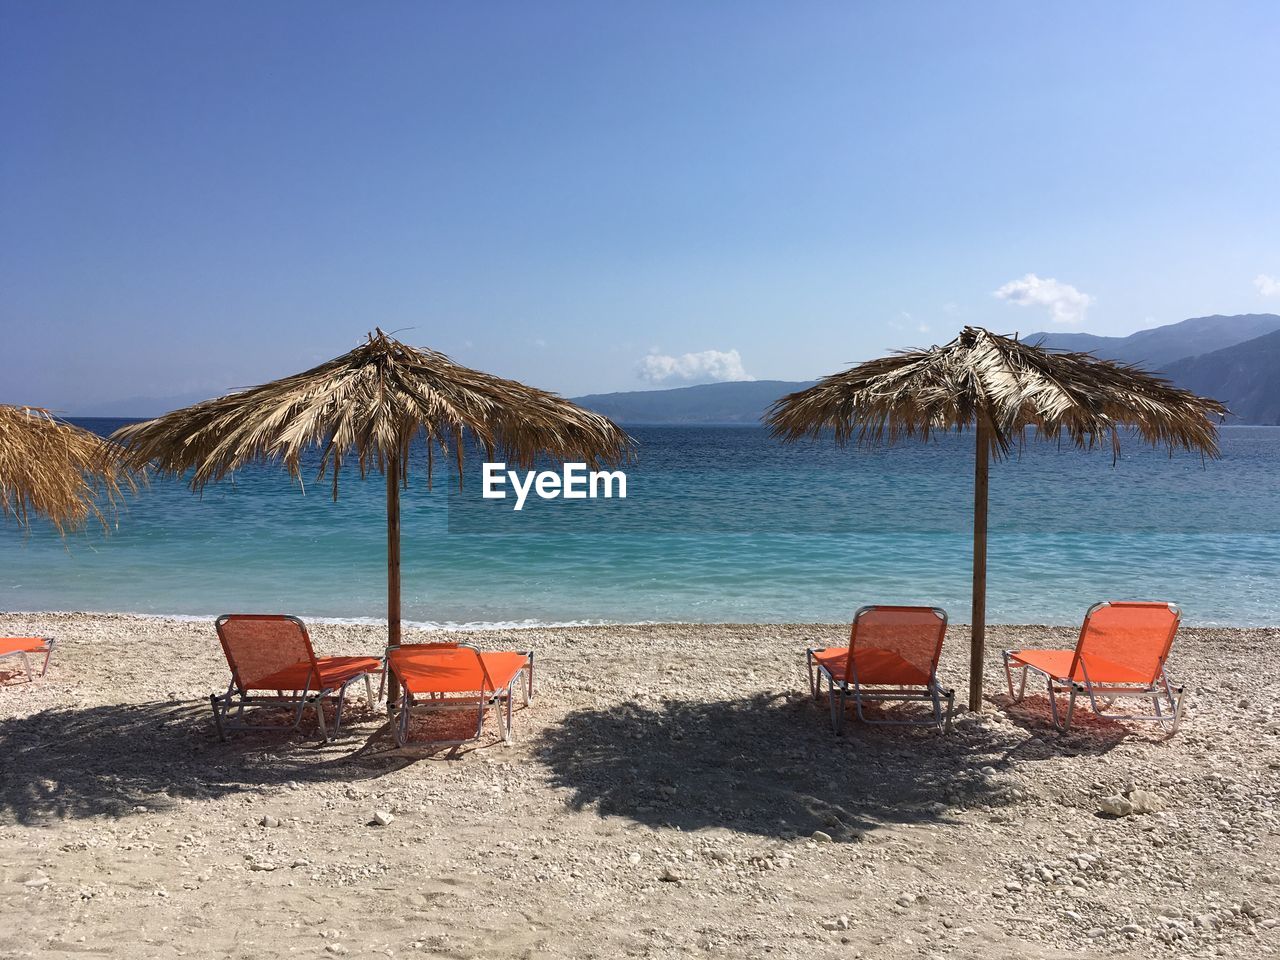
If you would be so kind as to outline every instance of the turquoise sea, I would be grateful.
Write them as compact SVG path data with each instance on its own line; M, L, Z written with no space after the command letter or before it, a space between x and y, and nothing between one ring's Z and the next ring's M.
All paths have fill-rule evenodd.
M422 624L509 624L665 621L734 622L842 621L868 601L943 605L957 622L969 621L972 487L971 435L871 451L819 442L782 447L759 428L636 428L637 460L628 466L627 500L531 501L517 514L508 501L480 499L480 456L470 450L461 494L438 460L434 488L428 491L420 457L403 498L404 618ZM1175 599L1191 624L1280 625L1280 428L1234 427L1223 429L1223 459L1207 462L1128 441L1115 464L1109 450L1083 453L1030 439L1017 457L992 466L989 619L994 622L1077 623L1088 605L1101 598ZM377 620L385 606L385 488L382 479L344 475L337 503L326 482L297 487L281 468L261 465L196 496L177 480L158 480L131 502L109 537L96 530L62 540L49 528L0 527L0 607L9 610L90 610L209 616L230 611L287 611L310 617ZM123 421L78 421L106 433Z

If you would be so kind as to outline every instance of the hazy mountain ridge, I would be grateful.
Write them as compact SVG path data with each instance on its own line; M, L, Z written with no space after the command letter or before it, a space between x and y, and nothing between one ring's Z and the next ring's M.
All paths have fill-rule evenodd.
M1082 333L1040 332L1020 337L1024 342L1033 343L1040 341L1046 346L1057 349L1089 352L1103 358L1137 364L1151 370L1163 370L1168 365L1235 345L1280 330L1280 314L1246 314L1233 316L1215 315L1188 319L1177 323L1141 330L1126 337L1108 337Z
M1217 398L1225 402L1234 416L1227 422L1273 425L1280 425L1280 329L1268 334L1218 350L1181 360L1167 366L1163 373L1177 384L1200 394Z
M771 380L758 380L706 384L670 389L597 394L573 398L576 403L607 416L618 422L645 425L667 424L730 425L734 424L757 425L767 407L785 394L812 386L816 381L795 382Z
M1280 424L1280 314L1248 314L1234 316L1212 315L1139 331L1127 337L1108 337L1082 333L1039 332L1020 337L1027 342L1038 342L1055 349L1089 352L1103 358L1135 364L1163 374L1180 386L1225 402L1235 415L1230 422L1258 424ZM597 394L573 398L576 402L622 423L642 425L757 425L771 403L788 393L807 388L816 381L797 382L772 380L717 383L670 389Z
M1249 314L1233 316L1212 315L1139 331L1125 338L1070 332L1041 332L1024 335L1020 339L1058 349L1090 352L1100 357L1131 363L1162 373L1179 385L1225 402L1235 415L1230 422L1256 424L1280 424L1280 314ZM705 384L667 389L593 394L574 398L576 402L627 425L757 425L770 405L785 394L810 387L815 381L754 380ZM88 415L100 417L149 417L208 398L198 393L166 397L136 397L98 405Z

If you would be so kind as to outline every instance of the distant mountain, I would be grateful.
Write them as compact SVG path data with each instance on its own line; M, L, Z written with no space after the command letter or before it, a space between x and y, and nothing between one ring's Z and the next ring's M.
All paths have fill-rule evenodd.
M670 389L597 394L573 398L574 402L605 415L619 423L641 425L726 425L743 424L758 425L767 407L783 395L812 386L815 381L798 382L766 380L762 381L735 381Z
M1024 342L1033 343L1041 340L1045 346L1065 350L1089 352L1102 358L1138 364L1152 370L1164 370L1169 364L1235 345L1280 330L1280 314L1249 314L1232 316L1217 315L1190 319L1176 323L1139 331L1127 337L1107 337L1081 333L1036 333L1021 337Z
M1082 333L1035 333L1021 337L1026 342L1042 341L1049 348L1090 352L1099 357L1133 363L1164 374L1179 385L1225 402L1242 423L1280 424L1280 315L1270 314L1201 317L1140 331L1126 337L1108 337ZM814 381L765 380L716 383L671 389L595 394L574 398L576 402L626 425L756 425L775 399L813 385ZM206 398L213 394L194 394L163 397L139 397L94 405L93 417L151 417Z
M1107 337L1081 333L1039 333L1022 337L1025 342L1041 341L1049 348L1090 352L1099 357L1133 363L1164 374L1179 385L1227 403L1241 423L1280 424L1280 314L1251 314L1247 315L1201 317L1138 332L1126 337ZM783 395L810 387L815 381L796 382L775 380L719 383L672 389L598 394L574 398L576 402L624 424L679 425L758 424L768 406Z
M1221 349L1177 361L1167 366L1163 373L1181 387L1225 402L1240 423L1280 425L1280 330L1259 337Z

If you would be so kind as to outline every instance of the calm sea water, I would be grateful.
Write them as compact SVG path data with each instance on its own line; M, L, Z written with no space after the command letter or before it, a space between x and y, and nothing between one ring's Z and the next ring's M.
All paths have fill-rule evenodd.
M943 605L959 623L969 620L972 487L971 436L868 452L819 443L781 446L757 428L634 428L640 458L628 468L627 500L531 501L524 511L479 496L480 456L469 457L462 494L443 472L428 492L420 462L403 499L403 601L406 620L432 624L555 623L614 621L774 622L847 620L856 606L873 601ZM1030 441L1018 457L992 466L989 614L991 622L1076 622L1098 598L1172 598L1194 624L1280 624L1280 428L1238 427L1223 430L1223 460L1208 462L1128 443L1116 465L1108 451L1084 453ZM25 534L8 525L0 529L0 608L12 610L95 610L207 616L234 610L279 610L313 617L379 618L385 605L385 489L381 478L345 477L336 503L325 483L308 483L304 494L279 467L252 467L197 497L176 481L159 480L130 504L110 537L94 531L64 541L42 525ZM81 421L105 433L122 421Z

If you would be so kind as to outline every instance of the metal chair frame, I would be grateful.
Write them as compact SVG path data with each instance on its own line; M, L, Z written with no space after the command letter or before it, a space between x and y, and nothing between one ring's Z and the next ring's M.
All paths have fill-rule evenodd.
M393 728L397 746L403 748L409 745L409 728L412 717L474 709L476 713L475 733L468 737L450 740L416 741L413 746L435 748L461 746L478 741L483 735L486 711L495 706L503 743L510 744L513 740L513 702L517 685L523 675L523 706L529 706L534 694L534 651L515 651L527 659L526 665L514 675L509 683L500 689L496 688L490 679L479 648L473 644L459 643L456 648L473 650L481 669L483 688L475 694L458 696L441 693L418 694L426 699L415 700L406 682L401 679L401 698L393 713Z
M857 675L856 660L851 657L849 662L853 676L851 689L849 680L837 680L828 668L817 660L817 655L829 648L807 648L806 654L810 691L814 699L820 699L823 679L827 681L827 693L833 728L838 735L842 733L848 699L852 698L856 714L860 722L874 725L895 726L935 726L946 732L950 732L954 710L955 690L941 688L936 679L936 662L923 689L897 685L875 685L868 687L861 684ZM922 702L932 704L932 720L920 720L869 719L863 712L863 703ZM854 626L862 614L878 609L882 605L865 605L854 613ZM932 606L931 611L941 619L944 631L948 621L946 611ZM941 704L944 698L948 702L945 712ZM852 633L851 644L856 640L856 632Z
M53 650L56 645L56 639L49 637L32 638L41 640L45 643L43 664L38 675L32 672L29 654L37 651L30 651L16 650L8 653L0 654L0 660L10 657L19 657L23 665L23 673L30 680L34 680L38 676L42 678L46 674Z
M1021 703L1025 698L1028 672L1033 672L1045 678L1053 726L1060 732L1068 732L1073 718L1077 697L1085 695L1094 714L1102 719L1149 721L1156 722L1171 735L1177 731L1183 715L1185 687L1172 685L1161 662L1156 680L1148 685L1094 683L1089 677L1088 666L1080 652L1080 641L1077 641L1076 658L1083 673L1082 680L1053 676L1039 667L1024 663L1012 663L1012 651L1003 650L1002 654L1010 698L1015 703ZM1150 699L1154 714L1106 713L1099 703L1100 698L1108 708L1118 699ZM1102 601L1091 606L1087 612L1080 639L1085 640L1088 618L1097 610L1111 605L1110 601ZM1069 696L1064 718L1060 715L1057 698L1063 692ZM1013 670L1021 668L1019 690L1014 692ZM1168 603L1169 608L1181 621L1181 612L1176 604ZM1161 705L1162 695L1168 707L1167 715Z
M247 723L243 719L245 709L251 707L288 707L294 710L293 721L288 729L299 729L308 706L314 707L320 738L326 742L338 735L348 688L358 680L364 679L367 700L372 710L375 704L370 672L357 673L336 687L321 688L317 669L314 662L307 674L306 683L302 689L289 692L277 688L274 696L251 694L239 685L236 671L232 669L232 678L225 693L209 695L219 739L225 741L229 732L279 730L280 725ZM337 699L332 736L328 731L323 709L325 701ZM310 651L310 637L305 625L299 617L285 615L279 618L291 621L298 625ZM219 631L225 622L238 615L221 615L214 623ZM234 718L228 717L234 710Z

